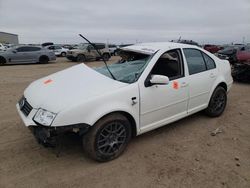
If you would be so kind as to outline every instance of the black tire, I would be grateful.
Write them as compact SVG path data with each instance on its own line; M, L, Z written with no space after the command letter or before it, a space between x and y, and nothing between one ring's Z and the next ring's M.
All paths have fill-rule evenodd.
M108 53L104 53L102 56L103 60L108 61L110 59L110 55Z
M5 58L1 57L0 58L0 65L4 65L6 62Z
M213 117L217 117L221 115L223 113L227 103L227 94L224 88L220 86L218 86L214 91L210 99L209 105L208 106L205 110L205 112L208 116Z
M65 57L66 55L65 51L64 53L63 51L61 54L61 57Z
M86 61L86 57L83 55L81 54L77 56L76 61L79 62L85 62Z
M49 62L49 58L46 56L41 56L39 59L39 63L43 64L47 64Z
M121 155L125 149L129 142L131 138L131 125L127 118L120 114L116 113L107 116L98 121L89 131L86 135L83 136L83 148L87 155L91 157L91 158L100 162L106 162L114 159Z

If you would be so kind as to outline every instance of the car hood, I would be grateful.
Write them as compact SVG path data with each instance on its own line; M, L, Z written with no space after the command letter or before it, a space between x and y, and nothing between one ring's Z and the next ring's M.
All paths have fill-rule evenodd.
M110 78L99 73L85 65L84 64L80 64L40 79L31 83L25 91L24 95L27 100L33 108L42 108L48 110L52 112L57 113L68 107L72 106L77 105L84 102L89 100L94 97L100 96L109 92L114 92L115 90L128 85L128 84L117 81Z

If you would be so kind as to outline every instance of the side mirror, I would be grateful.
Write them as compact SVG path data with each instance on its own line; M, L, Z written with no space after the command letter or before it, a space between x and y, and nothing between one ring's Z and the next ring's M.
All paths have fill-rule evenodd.
M88 46L87 51L90 52L90 47L89 48Z
M17 51L15 50L11 51L14 53L17 53Z
M167 85L169 82L169 78L167 76L159 75L152 75L150 81L149 81L151 85Z

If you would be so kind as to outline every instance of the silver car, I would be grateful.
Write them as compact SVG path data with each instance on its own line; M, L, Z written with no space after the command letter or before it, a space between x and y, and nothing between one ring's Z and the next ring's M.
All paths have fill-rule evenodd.
M42 47L32 46L17 46L19 47L12 48L2 52L0 52L0 65L2 65L8 63L48 63L49 61L56 60L56 56L55 56L54 52L51 51Z

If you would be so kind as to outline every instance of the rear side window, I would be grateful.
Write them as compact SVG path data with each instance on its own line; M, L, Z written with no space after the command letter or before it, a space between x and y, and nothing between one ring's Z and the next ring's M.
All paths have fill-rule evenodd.
M42 49L38 47L29 47L29 51L38 51Z
M61 47L59 46L55 46L55 49L61 49Z
M193 49L183 49L185 57L186 57L188 67L189 71L189 73L190 75L205 71L206 71L206 65L203 57L201 52L199 50Z
M213 69L216 67L215 64L214 60L206 54L204 53L202 53L206 64L208 70Z

